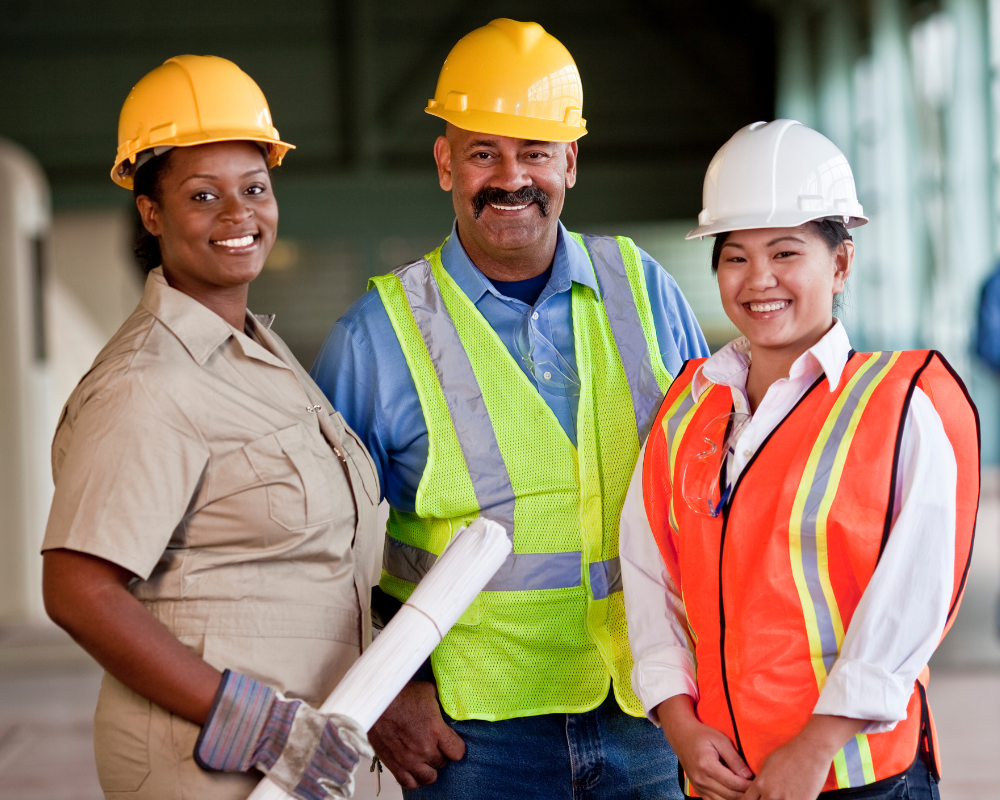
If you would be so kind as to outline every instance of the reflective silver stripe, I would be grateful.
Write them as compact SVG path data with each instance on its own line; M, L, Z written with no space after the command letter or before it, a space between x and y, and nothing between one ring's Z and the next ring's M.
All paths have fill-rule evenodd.
M400 541L386 534L382 566L384 571L393 576L414 583L418 583L436 561L437 557L434 553Z
M394 271L405 289L408 302L439 379L482 515L504 526L509 536L513 537L515 496L511 483L479 385L468 357L427 260L422 259Z
M503 525L513 539L515 495L475 373L427 260L423 259L395 270L405 290L408 302L440 382L482 515ZM581 585L581 552L577 552L511 554L485 588L489 591L515 591L564 588ZM414 582L418 581L434 562L433 554L388 538L382 565L389 574Z
M581 561L582 555L579 550L559 553L539 553L511 554L486 586L485 591L519 591L566 588L579 586L581 582Z
M832 614L825 595L820 574L821 569L817 547L817 519L833 473L833 465L852 418L865 392L893 357L893 351L883 351L871 366L853 387L839 412L817 463L815 475L804 504L800 526L800 542L803 572L812 602L822 645L824 665L828 675L839 655L839 646L834 628Z
M849 778L849 784L850 788L865 786L866 782L859 744L856 736L854 736L844 745L843 750Z
M668 417L667 422L667 438L668 446L672 452L678 428L695 403L694 392L689 390L687 395L683 400L675 412Z
M555 553L511 554L484 589L488 591L515 591L566 588L581 585L581 551ZM417 584L437 560L437 556L429 551L402 542L386 535L383 559L383 569L390 575Z
M618 242L612 237L582 235L595 270L601 290L604 305L619 354L625 369L634 408L639 441L644 442L663 396L653 372L648 345L633 295Z
M622 590L622 576L620 558L615 557L606 561L594 562L589 565L591 589L594 599L598 600L603 599L614 593Z

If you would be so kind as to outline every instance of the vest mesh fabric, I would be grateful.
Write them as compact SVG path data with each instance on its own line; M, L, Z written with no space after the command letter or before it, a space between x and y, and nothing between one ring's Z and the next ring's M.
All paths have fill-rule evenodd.
M615 237L622 256L643 331L645 336L654 374L661 391L665 393L672 382L672 378L663 362L657 339L647 285L639 251L633 240L627 237ZM582 238L578 233L569 233L581 246L585 246Z
M627 379L603 305L592 289L575 283L572 290L574 336L581 383L577 432L579 449L575 449L553 414L494 331L441 265L439 249L408 269L429 269L456 329L479 386L514 493L514 544L516 553L556 553L582 551L579 585L556 589L483 592L431 656L442 704L452 718L501 719L532 714L585 711L603 701L613 676L618 703L630 714L642 716L641 705L629 686L632 666L621 590L596 600L591 592L589 565L617 557L619 515L639 448L636 420ZM418 490L415 514L391 511L388 529L393 539L439 554L456 529L479 514L476 496L434 364L414 317L399 276L391 275L373 279L393 323L417 387L429 432L428 462ZM654 372L659 386L670 381L659 354L647 297L637 305L647 345L652 331ZM633 292L644 286L634 244L618 240ZM406 599L414 584L383 571L382 588L400 599Z
M397 532L397 538L404 541L420 541L423 548L435 553L441 552L459 528L476 519L478 507L475 493L451 419L444 395L422 337L397 280L372 279L368 286L377 288L399 341L417 390L428 431L428 459L418 488L416 514L403 513L391 508L388 528ZM405 602L415 585L383 571L380 582L381 589ZM448 492L431 493L427 491L427 486L448 486ZM462 618L467 619L475 614L475 602Z
M438 648L432 657L443 703L452 697L456 713L473 716L490 712L463 703L463 699L480 693L501 714L574 711L597 706L607 694L608 673L587 634L585 587L511 592L482 592L479 631L460 625L449 647ZM474 305L447 274L436 253L429 259L443 296L475 372L516 497L514 543L517 553L579 551L579 488L573 477L578 474L577 452L549 408ZM510 642L518 649L531 642L531 675L515 669L525 658L510 652ZM494 658L485 657L476 672L470 656L494 649ZM586 381L585 366L580 366L581 381Z
M576 331L590 380L585 383L585 392L599 392L601 396L581 397L577 434L581 453L587 454L581 466L581 484L585 493L584 511L585 529L603 532L602 541L592 541L587 560L592 562L618 557L618 532L621 510L639 450L638 434L631 402L608 402L612 398L630 397L627 380L605 313L575 314ZM622 592L615 592L607 600L591 602L589 610L589 628L617 680L615 685L617 699L626 701L626 710L636 711L636 704L629 684L633 663L628 643ZM574 308L603 309L594 297L588 304L575 297ZM590 289L576 285L573 293L593 295Z

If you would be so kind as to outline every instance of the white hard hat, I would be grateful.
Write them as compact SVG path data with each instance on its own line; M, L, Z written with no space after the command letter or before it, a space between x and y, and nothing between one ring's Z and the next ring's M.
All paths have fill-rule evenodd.
M851 167L842 152L826 137L794 120L779 119L769 123L756 122L738 131L717 151L708 168L703 185L703 208L698 218L699 226L687 234L687 239L738 230L780 227L796 227L810 221L828 218L840 218L848 228L860 226L868 221L858 200Z

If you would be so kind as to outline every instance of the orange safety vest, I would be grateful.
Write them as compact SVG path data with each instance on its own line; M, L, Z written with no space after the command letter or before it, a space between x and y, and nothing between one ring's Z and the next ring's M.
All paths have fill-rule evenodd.
M946 632L956 614L969 566L979 494L979 420L965 386L940 354L933 351L852 353L834 392L822 375L757 450L741 474L721 514L715 518L692 511L680 492L683 465L708 449L703 432L710 421L733 410L729 386L710 385L695 403L690 384L703 359L688 361L668 391L652 429L645 453L643 494L647 516L670 575L681 593L696 661L700 697L695 709L700 720L728 735L755 774L770 753L796 735L809 720L860 599L873 574L890 533L903 424L915 386L924 390L939 414L955 453L958 469L955 576ZM922 743L936 775L940 775L935 733L924 689L929 674L925 668L910 697L906 719L889 732L856 736L836 755L823 791L866 785L898 775L911 765Z

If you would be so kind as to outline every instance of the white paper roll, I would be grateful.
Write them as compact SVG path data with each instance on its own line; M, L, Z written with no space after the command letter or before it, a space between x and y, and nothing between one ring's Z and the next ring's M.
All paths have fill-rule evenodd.
M459 531L433 566L415 588L409 599L344 677L321 707L322 712L343 714L357 721L365 730L369 730L499 568L512 550L512 543L502 526L480 517L465 529ZM285 800L292 797L265 777L247 800Z

